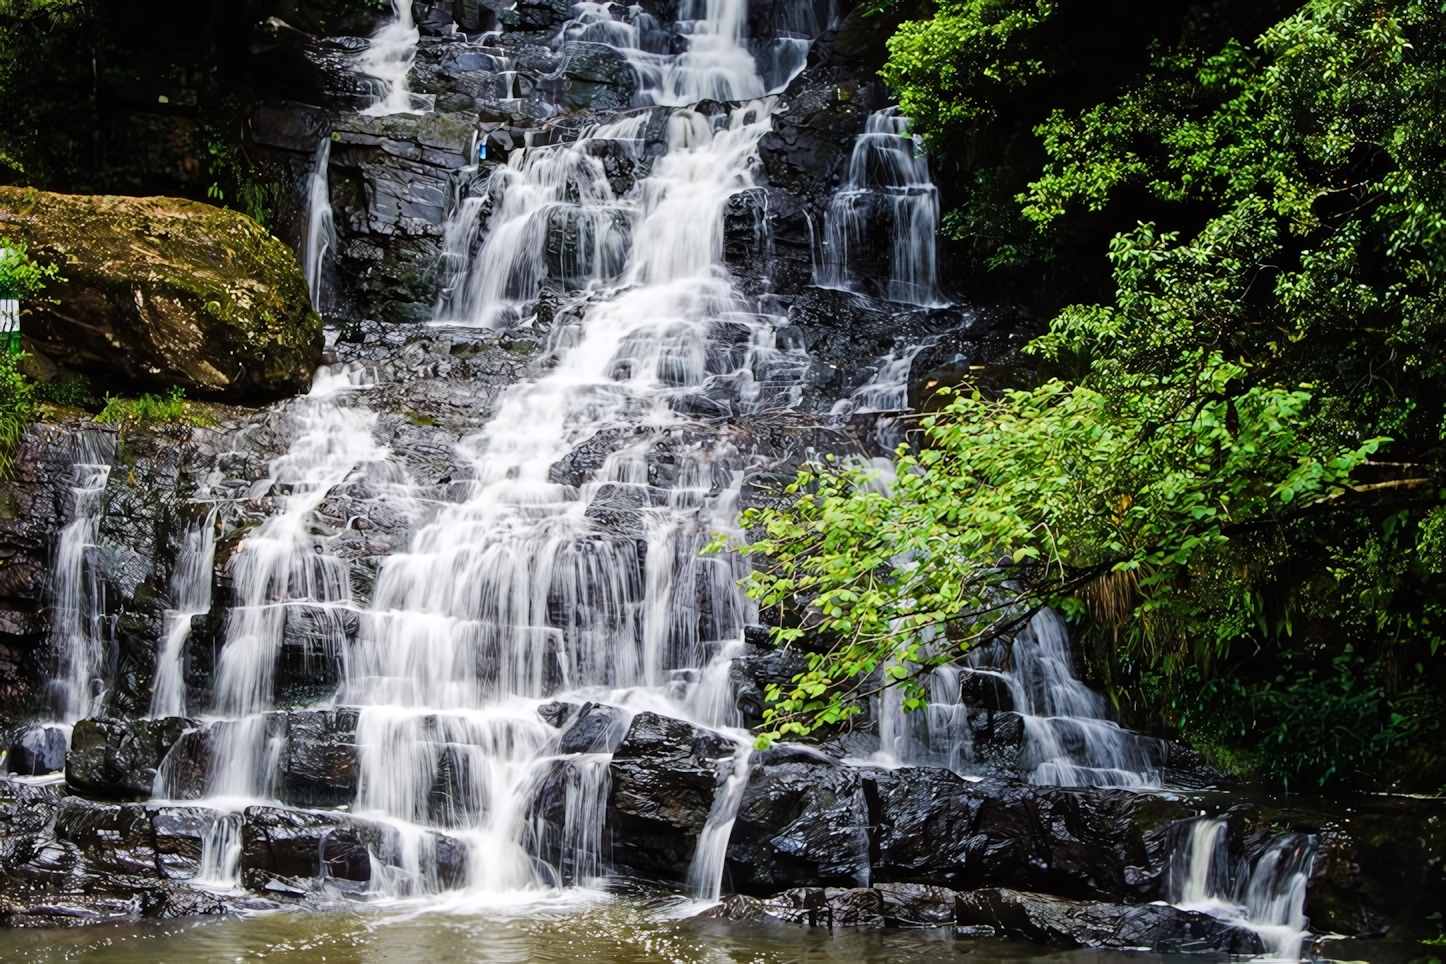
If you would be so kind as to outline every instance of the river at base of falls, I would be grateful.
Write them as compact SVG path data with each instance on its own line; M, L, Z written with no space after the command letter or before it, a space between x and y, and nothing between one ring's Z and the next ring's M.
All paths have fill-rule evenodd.
M11 964L46 964L75 961L111 964L233 964L265 960L304 964L431 964L438 962L562 964L833 964L926 964L1004 962L1023 964L1140 964L1164 960L1201 962L1222 959L1209 955L1160 955L1136 951L1063 950L1001 939L964 939L949 927L879 930L731 924L677 919L677 905L651 905L574 891L564 897L481 915L474 912L419 911L403 905L389 909L316 914L272 913L252 917L95 926L73 930L0 931L0 959ZM1408 964L1417 944L1345 941L1326 945L1329 960Z

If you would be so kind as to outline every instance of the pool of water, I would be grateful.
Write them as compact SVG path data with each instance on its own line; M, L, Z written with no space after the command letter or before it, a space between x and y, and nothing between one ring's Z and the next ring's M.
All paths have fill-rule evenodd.
M1055 950L1017 941L957 939L952 928L896 930L811 929L799 926L738 924L681 918L678 905L651 906L624 900L571 896L540 904L536 902L478 910L474 902L340 909L324 913L271 912L243 918L211 918L46 930L0 930L0 961L10 964L80 961L113 964L249 964L260 961L338 964L784 964L981 964L998 961L1013 964L1143 964L1164 959L1158 955L1123 951ZM1331 959L1403 963L1420 956L1407 946L1328 944ZM1180 956L1177 961L1205 962L1209 956Z

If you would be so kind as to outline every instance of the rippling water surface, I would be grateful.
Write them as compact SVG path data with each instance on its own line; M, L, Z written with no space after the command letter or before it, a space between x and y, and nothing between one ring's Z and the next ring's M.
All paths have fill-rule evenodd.
M611 901L580 902L576 897L566 903L528 904L510 911L407 906L318 914L270 913L244 919L231 918L43 931L0 931L0 959L6 962L103 961L112 964L228 964L266 960L334 964L523 964L639 964L655 962L690 964L829 964L833 962L888 962L892 964L980 964L987 961L1120 963L1153 959L1151 955L1087 952L1053 952L1030 945L999 941L956 940L951 929L868 931L810 929L783 925L740 925L677 919L669 910Z

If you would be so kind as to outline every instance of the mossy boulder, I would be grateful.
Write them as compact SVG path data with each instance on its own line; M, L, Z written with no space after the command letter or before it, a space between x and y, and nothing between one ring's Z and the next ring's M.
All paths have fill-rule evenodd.
M237 401L273 398L305 389L320 359L323 322L310 304L307 285L293 252L251 219L236 212L182 199L67 195L0 186L0 237L24 237L34 258L59 265L64 281L48 284L45 295L58 303L34 303L22 318L22 330L35 348L64 368L90 375L99 390L122 392L182 387L193 396Z

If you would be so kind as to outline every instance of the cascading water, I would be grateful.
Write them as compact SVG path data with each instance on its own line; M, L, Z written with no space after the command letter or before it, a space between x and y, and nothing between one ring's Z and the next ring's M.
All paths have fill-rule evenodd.
M1233 867L1230 855L1228 821L1224 818L1201 818L1178 826L1170 857L1168 885L1169 901L1184 909L1201 911L1235 922L1259 936L1266 960L1301 961L1310 923L1304 912L1307 886L1317 841L1305 834L1282 834L1269 841L1253 858Z
M334 254L337 241L330 193L328 172L332 140L328 133L320 139L315 153L312 173L307 182L307 221L303 240L301 264L307 281L312 305L320 312L324 269L328 256Z
M413 94L408 88L408 78L415 59L420 33L414 21L411 0L393 0L394 18L379 29L358 64L360 72L370 78L376 90L376 101L363 112L372 115L384 115L402 113L422 113L426 108L426 99Z
M215 550L215 511L214 506L204 517L186 531L170 581L170 607L164 613L161 648L156 661L150 714L153 718L185 716L187 707L184 673L184 649L192 630L193 619L209 612L212 600L212 585Z
M861 275L888 275L882 294L891 301L927 307L945 305L938 289L935 242L939 219L939 196L930 176L927 159L907 133L908 120L891 107L871 114L864 133L855 140L845 183L833 198L827 211L814 282L823 287L852 290ZM892 238L886 265L861 265L859 251L878 251L878 245L865 242L878 238Z
M97 709L105 641L102 588L92 555L97 549L99 521L103 508L103 494L110 476L114 437L108 433L84 432L78 436L76 456L72 466L70 522L62 529L56 546L51 591L53 599L51 646L57 665L51 688L51 702L58 721L71 724Z
M742 0L681 0L675 22L663 25L639 8L592 2L572 5L577 18L561 28L560 39L606 43L622 51L639 78L639 103L674 107L695 105L706 100L736 102L759 98L781 91L804 69L811 40L828 25L819 23L812 4L798 0L788 5L774 37L764 43L750 42L745 36L750 7ZM674 52L680 44L685 50L680 54Z
M448 502L422 498L373 439L376 421L363 392L315 391L296 405L297 441L252 493L275 499L276 508L227 563L237 600L228 613L216 680L217 719L208 724L213 756L208 795L229 805L270 796L279 743L266 711L274 707L276 662L291 620L339 627L331 645L342 666L334 704L356 708L357 816L379 829L371 887L400 897L460 886L491 893L586 879L600 870L602 807L608 784L607 752L556 753L557 730L538 710L548 698L592 699L633 711L650 708L710 726L731 726L737 714L717 687L754 611L737 586L741 564L729 557L699 558L713 531L731 524L740 477L731 446L689 417L785 409L799 398L797 358L775 347L774 330L785 323L738 296L721 270L727 199L756 185L756 144L771 125L768 103L755 101L711 117L686 108L628 116L572 142L517 150L490 174L485 198L463 198L447 230L442 321L498 330L525 325L545 279L567 294L553 324L551 369L504 392L489 423L457 446L471 477ZM323 499L362 475L415 522L408 550L382 559L367 603L353 597L346 562L328 554L312 519ZM674 82L658 99L763 91L752 57L736 45L742 4L729 0L696 25L695 54L678 76L714 78ZM697 894L717 896L728 834L747 780L748 742L740 737L736 757L719 763L722 784L689 877ZM542 865L531 797L561 765L567 802L556 867ZM632 438L588 477L558 482L554 466L600 432ZM634 163L641 176L624 194L615 190L598 158L603 149ZM651 118L662 124L666 153L646 159L640 134ZM467 852L462 879L441 863L442 832ZM348 637L327 613L355 616L355 636ZM615 508L633 513L621 530L605 521ZM664 473L652 452L669 451Z
M1159 786L1162 755L1160 742L1124 729L1107 717L1105 700L1075 677L1067 627L1061 617L1051 610L1041 610L1008 642L999 642L970 652L961 666L940 668L931 676L931 702L920 718L906 717L898 708L896 695L885 701L882 734L884 752L901 759L936 762L967 773L976 765L968 706L962 699L962 683L971 673L995 681L1007 695L1007 706L1021 718L1025 740L1018 766L1034 783L1054 785L1140 787Z

